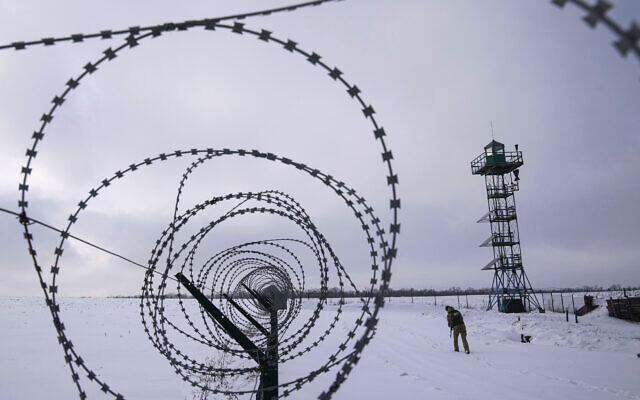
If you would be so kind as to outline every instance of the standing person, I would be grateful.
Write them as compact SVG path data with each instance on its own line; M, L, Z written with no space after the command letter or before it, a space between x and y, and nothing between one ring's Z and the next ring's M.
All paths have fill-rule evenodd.
M469 354L470 352L468 344L466 337L466 327L463 320L462 314L457 310L450 306L446 306L445 309L447 312L447 319L448 325L453 333L454 351L459 352L458 341L458 336L460 335L462 339L463 344L466 354Z

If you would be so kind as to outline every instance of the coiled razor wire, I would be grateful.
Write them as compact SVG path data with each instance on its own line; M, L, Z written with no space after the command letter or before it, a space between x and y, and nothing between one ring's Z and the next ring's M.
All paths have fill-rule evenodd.
M57 300L58 288L56 281L66 239L71 238L70 229L91 200L119 179L144 167L185 156L197 158L186 171L180 183L172 221L157 240L148 264L142 289L140 312L144 328L151 342L167 359L181 377L195 387L225 394L251 393L257 390L224 391L202 385L200 376L230 376L256 373L256 368L214 368L190 356L176 346L170 336L177 334L240 358L247 358L200 309L200 325L179 295L178 301L188 328L181 328L164 314L165 290L175 271L186 272L197 287L208 290L210 296L226 292L238 299L256 320L264 322L266 317L246 294L245 287L261 290L273 284L292 299L278 315L283 338L280 349L283 363L311 351L331 333L340 317L345 299L341 297L336 315L327 329L304 348L298 348L308 337L326 303L329 265L336 270L341 294L346 283L363 297L361 314L336 351L323 363L303 377L280 384L285 397L335 366L339 368L334 381L318 398L329 399L341 385L359 360L361 352L373 336L390 278L392 261L397 255L396 240L400 230L398 219L400 200L397 196L398 176L394 174L391 162L393 157L384 140L385 132L375 119L373 107L364 101L357 86L347 82L339 69L324 63L318 54L300 49L296 41L278 39L268 30L251 30L238 21L248 17L265 15L319 5L334 0L319 0L279 8L222 17L116 30L104 30L98 33L80 34L0 45L0 49L22 50L40 44L47 46L62 42L80 43L93 38L110 39L126 35L124 42L116 48L107 48L99 59L86 64L82 73L68 80L64 91L53 98L51 109L42 115L40 128L32 134L33 143L26 153L27 161L21 172L19 214L28 248L72 376L81 399L87 398L81 384L80 373L116 399L125 399L96 374L81 357L66 334ZM37 257L34 238L28 226L34 221L57 230L27 216L29 180L40 142L56 111L83 79L96 72L102 63L114 60L124 49L136 47L149 38L156 38L165 33L184 31L201 26L206 30L227 30L282 46L286 51L300 55L345 87L350 97L360 104L364 116L372 125L375 138L382 147L382 160L388 167L387 183L391 191L390 205L392 220L388 235L364 199L344 183L307 165L273 154L255 150L205 149L178 150L147 158L118 171L91 190L69 217L58 246L54 249L55 261L51 269L51 283L47 284ZM215 197L179 213L180 196L190 173L212 157L228 156L250 156L285 164L307 173L333 190L353 212L360 223L370 250L372 274L369 289L359 292L323 235L319 232L302 206L285 193L274 191L228 194ZM228 248L211 257L202 265L193 265L198 247L215 228L231 219L246 214L267 214L286 218L302 230L306 239L279 238L250 242ZM613 44L623 57L633 52L640 59L640 28L635 20L627 30L607 15L613 4L605 0L589 3L584 0L552 0L560 9L569 3L587 12L583 19L592 29L602 22L617 38ZM313 254L320 270L321 294L312 316L296 332L285 334L300 314L301 294L304 290L305 274L294 247L301 247ZM206 209L241 199L230 212L202 227L184 243L175 244L176 236L194 216ZM226 314L262 346L267 345L236 311L219 299L219 304ZM239 207L250 201L260 205ZM160 282L154 283L154 275L161 276ZM222 21L236 21L228 25Z
M266 318L259 306L246 297L245 286L258 291L274 285L290 298L285 309L279 311L279 364L284 364L311 351L333 333L342 314L345 284L361 296L362 308L356 321L327 359L301 377L279 384L281 397L285 397L323 373L339 367L334 381L318 398L327 399L337 390L360 359L360 353L374 335L380 307L391 276L391 264L396 255L396 238L400 228L397 217L400 201L397 197L398 178L390 164L393 157L384 140L385 132L375 119L373 107L365 102L358 87L347 82L339 69L323 62L318 54L300 49L295 41L278 39L270 31L250 29L238 21L226 25L222 20L237 19L325 3L318 1L283 8L222 18L130 29L126 31L102 31L99 37L106 38L127 34L121 46L106 49L100 58L85 65L82 73L68 80L63 92L54 97L51 109L42 116L40 129L33 134L33 145L27 152L27 165L22 169L23 179L19 186L21 197L19 203L25 238L70 371L81 399L87 398L81 383L81 375L98 385L102 391L118 399L124 398L90 367L73 345L65 330L57 298L59 291L57 281L66 240L71 236L70 230L93 199L126 175L157 163L187 157L195 158L180 182L172 220L157 240L148 263L142 290L140 312L144 329L152 343L184 380L193 386L216 393L241 394L271 389L266 387L256 390L221 390L202 384L204 376L255 376L256 368L213 368L176 345L176 335L232 355L240 360L249 356L228 338L201 309L199 318L184 302L181 285L176 285L183 320L179 323L165 315L165 291L172 276L179 271L187 274L198 287L209 290L209 296L231 293L258 323L264 323ZM55 248L50 283L45 282L42 268L38 262L34 238L29 229L30 218L27 214L28 179L33 170L33 163L47 127L70 93L105 62L114 60L123 50L133 48L166 32L185 31L197 27L210 31L227 30L281 46L287 51L303 56L310 63L324 70L331 79L342 84L350 97L360 104L364 117L371 123L374 136L382 146L382 160L388 167L387 183L391 189L390 205L392 220L388 235L366 200L345 183L314 168L281 156L256 150L204 149L178 150L150 157L121 169L92 189L69 217L59 243ZM371 259L372 276L367 290L359 291L325 238L299 203L285 193L273 191L219 195L181 212L179 205L182 192L192 171L211 159L223 156L249 156L282 163L308 174L333 190L353 212L363 231ZM300 229L306 239L276 238L240 244L216 254L201 265L193 264L199 247L215 228L235 217L255 214L266 214L286 218ZM305 276L298 254L300 247L312 254L320 272L320 298L310 317L295 331L291 325L300 315ZM236 207L226 214L202 227L183 243L176 243L177 236L193 218L205 210L239 200L253 206ZM335 315L327 327L316 326L326 303L330 269L334 269L338 279L340 299ZM221 309L261 347L268 344L223 299L217 299ZM99 35L95 34L30 42L12 47L22 49L35 44L48 45L64 41L79 42ZM313 336L314 329L322 332Z

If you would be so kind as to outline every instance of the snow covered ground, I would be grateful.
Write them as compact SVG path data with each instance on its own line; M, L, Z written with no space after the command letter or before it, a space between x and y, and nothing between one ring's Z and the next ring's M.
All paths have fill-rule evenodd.
M471 354L453 353L443 304L458 306L457 298L438 298L435 306L432 298L393 298L383 309L377 335L364 352L361 361L338 392L334 399L487 399L491 398L520 399L640 399L640 324L609 318L603 306L575 323L571 314L569 324L562 313L510 315L484 311L484 296L469 296L469 309L461 296L461 307L467 327ZM149 343L141 327L137 299L63 299L62 314L70 337L83 358L110 384L129 399L192 399L194 391L174 374L167 362ZM0 399L71 399L77 396L47 311L41 298L0 298ZM326 349L321 349L280 368L281 381L301 376L301 372L325 361ZM336 371L331 371L293 393L292 399L314 399L332 382ZM85 384L90 399L107 398L98 388ZM361 309L354 303L345 305L346 322ZM533 336L532 344L520 343L520 332ZM336 335L326 343L327 349L336 344L343 336ZM334 304L324 312L326 319L337 308ZM305 312L311 312L314 302L304 304ZM345 333L348 326L338 325Z

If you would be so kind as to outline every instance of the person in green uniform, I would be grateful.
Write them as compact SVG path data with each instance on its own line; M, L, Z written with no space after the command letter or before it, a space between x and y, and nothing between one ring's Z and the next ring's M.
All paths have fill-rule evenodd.
M463 320L462 314L457 310L450 306L446 306L445 309L447 312L447 322L451 332L453 333L454 351L459 352L458 341L458 336L461 336L462 341L466 354L469 354L470 352L468 344L466 337L466 327Z

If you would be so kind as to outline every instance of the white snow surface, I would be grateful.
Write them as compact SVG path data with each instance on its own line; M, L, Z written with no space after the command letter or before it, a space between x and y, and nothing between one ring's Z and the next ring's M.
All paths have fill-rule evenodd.
M361 360L333 399L494 399L640 399L640 324L611 318L603 306L575 322L572 314L567 323L562 313L503 314L484 310L485 296L469 296L469 308L464 297L459 305L466 323L471 354L454 353L446 322L445 303L458 308L457 297L438 298L436 306L431 298L392 298L381 311L377 334L363 352ZM70 339L87 364L103 379L128 399L192 399L195 391L174 373L168 362L149 342L140 322L138 299L68 298L61 300L61 312ZM56 336L48 310L40 298L0 298L0 399L72 399L78 397ZM349 327L347 321L352 321L359 315L360 306L352 300L344 307L345 319L319 348L280 367L280 382L297 378L325 362L330 350L343 340ZM333 369L292 394L291 399L314 399L333 382L337 370ZM84 379L83 384L89 399L113 398L102 393L96 385ZM323 318L331 318L337 307L334 300L323 312ZM312 312L316 302L309 300L303 304L303 314ZM520 333L533 336L532 343L520 343ZM254 381L246 381L244 389L252 389ZM196 346L192 350L202 352L202 347Z

